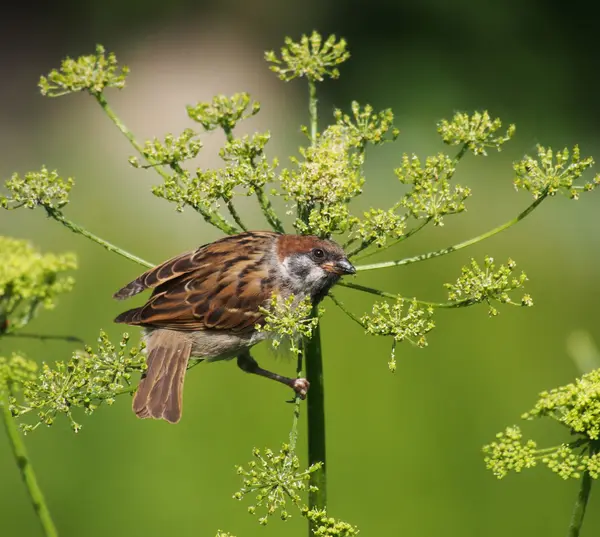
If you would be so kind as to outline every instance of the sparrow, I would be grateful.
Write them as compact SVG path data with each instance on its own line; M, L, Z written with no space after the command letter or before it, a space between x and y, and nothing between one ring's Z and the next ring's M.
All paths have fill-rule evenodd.
M139 418L163 419L174 424L181 419L184 378L190 358L209 362L237 358L237 364L244 371L269 378L291 387L301 398L305 398L310 383L304 378L291 379L261 368L251 355L249 349L269 336L256 328L264 323L264 310L275 296L285 300L292 295L299 300L309 297L313 304L319 303L341 276L357 272L340 246L334 242L313 236L303 236L264 231L250 231L226 237L173 258L149 270L115 293L114 298L121 300L131 297L147 289L153 289L151 296L143 306L126 311L117 316L115 322L144 327L147 353L147 369L143 375L133 399L133 411Z

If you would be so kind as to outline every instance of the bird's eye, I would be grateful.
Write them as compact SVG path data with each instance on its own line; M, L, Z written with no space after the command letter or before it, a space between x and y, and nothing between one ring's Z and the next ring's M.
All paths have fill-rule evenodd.
M312 250L312 254L314 258L318 259L322 259L325 257L325 253L322 249L316 248Z

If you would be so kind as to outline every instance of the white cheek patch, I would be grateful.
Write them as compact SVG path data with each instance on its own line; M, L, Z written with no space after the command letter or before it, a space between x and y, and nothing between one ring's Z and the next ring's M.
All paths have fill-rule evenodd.
M316 286L327 276L325 272L321 267L316 265L310 259L297 258L292 261L291 258L286 258L281 265L283 277L291 284L295 293L311 293Z

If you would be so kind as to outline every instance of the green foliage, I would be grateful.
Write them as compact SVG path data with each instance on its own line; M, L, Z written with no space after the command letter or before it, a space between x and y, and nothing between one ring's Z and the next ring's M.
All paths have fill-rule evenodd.
M201 124L206 131L211 131L221 127L226 133L231 132L236 126L239 121L256 115L260 110L260 104L257 102L252 102L248 93L237 93L230 97L222 95L218 95L213 98L212 102L201 102L193 106L187 106L187 112L189 117L193 120Z
M117 346L111 343L105 333L101 331L98 340L97 351L93 351L91 347L86 347L84 352L76 351L68 362L59 361L52 366L44 363L37 378L29 378L22 383L20 397L12 396L10 407L12 413L16 418L31 413L37 414L34 424L20 424L25 433L33 431L41 424L52 425L58 415L64 415L69 421L74 432L78 432L82 426L73 418L73 410L80 407L87 414L92 414L103 402L111 406L115 397L130 385L131 373L144 371L145 367L145 357L142 353L143 346L139 348L133 347L128 350L129 335L125 333ZM24 368L26 372L32 372L32 365ZM9 381L15 380L12 376Z
M26 241L19 240L0 236L0 334L4 332L12 332L26 325L32 319L39 308L50 309L54 307L56 295L72 290L74 282L72 277L62 275L67 271L76 268L76 260L74 254L66 254L60 255L39 253Z
M470 116L465 113L456 113L451 121L445 120L440 121L438 125L438 133L441 135L444 142L449 145L461 145L465 147L476 155L487 155L486 148L493 148L500 151L503 144L511 139L516 129L515 125L511 124L503 136L495 136L495 133L501 128L502 123L499 118L492 120L488 112L484 111L483 113L477 112Z
M255 326L259 332L266 332L271 334L271 340L273 348L278 348L283 339L288 339L290 343L290 351L297 356L302 352L297 343L303 338L310 338L319 321L319 316L311 317L312 307L310 296L300 301L293 294L283 301L273 294L269 306L258 309L264 314L264 324ZM320 309L320 314L324 313Z
M552 149L538 145L538 152L537 159L527 156L522 160L514 164L514 168L516 175L514 182L515 188L529 191L536 200L543 194L554 195L558 192L566 193L571 199L578 199L580 191L592 191L600 182L600 174L595 176L592 182L588 182L584 186L574 185L575 181L595 163L592 157L581 159L579 147L575 146L571 152L566 148L554 154Z
M462 268L462 273L455 284L447 283L443 285L448 289L448 297L450 301L459 302L466 304L487 303L489 307L489 316L496 316L499 312L492 304L493 300L501 303L528 307L534 304L529 294L524 294L519 302L515 302L508 293L518 289L522 289L528 278L524 272L517 276L512 275L517 265L514 261L509 259L506 265L502 265L496 270L493 258L485 256L483 269L473 258L470 265Z
M0 196L0 207L7 209L22 207L33 209L39 206L52 209L59 209L69 203L69 193L74 183L73 178L63 179L56 170L50 172L44 165L39 172L28 172L22 177L15 172L11 178L5 182L5 188L10 192L10 196Z
M287 509L289 502L302 510L302 499L300 494L308 489L308 482L311 474L320 468L322 464L311 465L307 470L301 470L299 460L295 453L291 450L289 445L284 444L279 452L275 453L269 449L262 451L256 448L253 451L254 460L247 464L247 468L237 466L237 473L243 477L243 486L233 497L239 500L250 494L256 493L254 504L247 509L250 514L265 513L258 519L261 525L267 524L269 517L278 512L281 519L286 520L292 516Z
M444 215L460 213L465 210L464 202L471 194L471 190L457 185L451 188L450 181L455 172L455 162L446 155L440 153L439 155L427 157L424 168L416 155L409 156L404 153L401 167L394 171L401 183L412 185L412 189L400 200L400 205L408 210L409 214L416 219L423 218L431 219L435 225L443 225L443 219Z
M101 94L106 87L121 89L125 86L125 80L130 70L126 67L119 67L116 57L112 52L105 56L105 48L97 44L95 55L81 56L76 60L67 57L62 61L60 69L54 69L46 76L40 78L39 85L42 95L50 97L57 97L71 93L86 90L92 94Z
M522 415L522 419L529 420L545 417L551 418L569 429L575 440L548 448L538 449L536 441L530 440L524 442L519 427L513 426L496 435L496 441L484 446L485 464L499 479L504 477L511 471L519 472L525 468L531 468L541 462L563 479L580 478L583 472L587 471L593 479L597 479L600 473L600 454L598 448L598 441L600 433L600 368L584 375L573 383L540 394L539 399L532 410Z
M322 36L315 30L310 37L303 35L298 43L287 37L285 39L285 46L281 48L279 58L274 51L265 52L265 60L271 64L270 69L278 75L281 80L288 81L300 77L306 77L312 81L323 81L326 76L335 79L339 77L337 66L345 61L350 57L350 53L346 50L347 42L343 39L337 41L335 35L331 35L323 42Z

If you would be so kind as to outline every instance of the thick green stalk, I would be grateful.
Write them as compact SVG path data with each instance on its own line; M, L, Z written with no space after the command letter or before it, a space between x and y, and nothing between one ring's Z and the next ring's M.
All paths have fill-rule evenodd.
M491 230L478 236L440 250L434 251L419 255L398 260L371 264L367 265L355 265L356 271L362 271L393 267L410 264L445 255L472 245L489 238L496 234L501 232L516 224L527 216L539 205L545 200L548 195L547 189L531 204L527 208L514 218Z
M88 231L84 228L67 219L59 210L49 207L45 207L48 215L72 231L85 237L99 244L108 250L143 266L150 268L154 267L154 265L112 244Z
M309 493L309 509L323 509L327 506L326 471L326 441L323 366L320 328L318 324L311 338L305 342L305 361L306 377L310 384L310 388L307 399L308 449L309 464L322 463L322 467L310 475L310 485L317 488ZM315 145L317 140L318 116L316 85L314 80L308 77L309 95L309 105L310 137L311 145ZM299 216L307 223L309 211L301 211L299 206ZM317 316L317 309L313 308L313 316ZM309 525L309 536L312 536L312 529Z
M592 483L592 479L588 471L584 471L582 476L580 488L573 512L567 535L569 537L579 537L583 522L591 490Z
M40 521L45 537L57 537L58 535L43 494L39 486L32 466L21 435L18 430L7 401L1 405L3 419L9 442L11 446L13 455L21 474L22 479L27 489L33 507Z
M327 506L326 471L326 439L324 397L324 386L322 352L319 324L314 331L312 336L306 343L306 362L305 366L307 379L311 383L307 399L308 443L308 453L309 465L320 462L324 465L318 470L311 474L310 485L318 488L309 493L309 509L323 509ZM312 313L316 315L316 310Z

